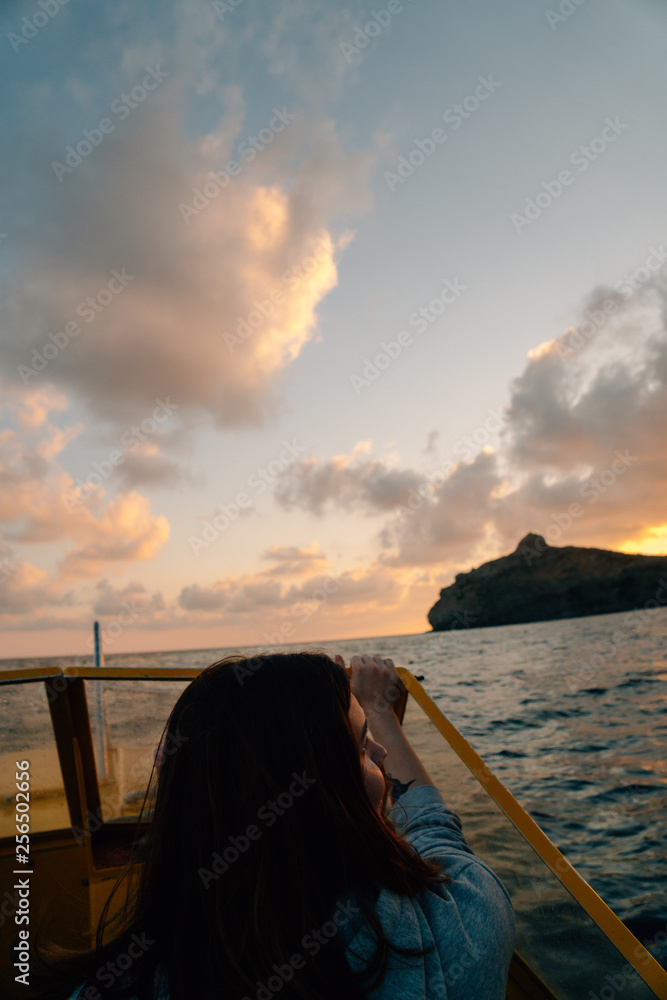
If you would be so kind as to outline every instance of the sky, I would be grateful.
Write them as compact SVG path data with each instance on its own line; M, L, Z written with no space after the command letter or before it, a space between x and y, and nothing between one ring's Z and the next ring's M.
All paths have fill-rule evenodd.
M0 10L2 57L0 283L0 657L89 654L93 620L100 620L106 652L268 645L426 631L428 609L459 572L512 551L529 531L554 544L596 546L629 552L666 553L667 277L667 105L667 10L658 0L477 1L393 0L373 5L306 0L266 3L257 0L9 3Z

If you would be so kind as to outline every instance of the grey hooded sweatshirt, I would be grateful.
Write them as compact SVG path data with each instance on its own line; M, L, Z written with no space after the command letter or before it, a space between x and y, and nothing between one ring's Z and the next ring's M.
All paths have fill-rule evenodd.
M451 880L410 898L381 888L374 905L388 939L402 947L432 950L422 958L407 958L391 952L387 972L381 984L369 993L369 1000L505 1000L508 969L514 948L515 930L512 903L500 880L466 843L458 816L444 804L441 794L434 786L426 785L407 790L389 814L398 831L412 843L422 857L440 862ZM316 944L316 935L305 935L303 959L325 945L328 937L340 934L352 969L364 968L375 947L354 900L344 894L339 897L328 926L318 929L323 944ZM72 994L70 1000L87 1000L98 994L94 987L82 987ZM276 991L270 983L259 984L258 1000L265 1000ZM168 1000L166 985L157 991L161 1000Z
M505 1000L508 970L515 943L514 914L509 896L499 879L486 864L473 853L464 838L458 816L446 806L438 789L428 784L408 790L392 808L390 816L397 828L425 859L440 861L451 880L409 898L382 888L374 906L388 939L403 947L424 949L434 946L423 958L407 958L390 953L388 971L382 983L369 994L369 1000ZM347 948L348 960L354 970L363 967L373 951L371 936L359 917L353 917L339 928Z

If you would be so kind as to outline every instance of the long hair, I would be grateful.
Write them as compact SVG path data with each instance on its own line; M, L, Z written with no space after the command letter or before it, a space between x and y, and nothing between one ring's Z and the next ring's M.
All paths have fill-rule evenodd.
M146 833L137 835L130 863L121 880L127 882L127 901L112 916L110 908L103 914L94 951L58 962L48 984L72 988L86 979L104 996L152 998L159 973L171 1000L266 998L279 989L283 998L361 998L384 977L390 951L415 957L424 953L395 948L385 936L371 904L380 886L410 897L447 878L436 865L423 860L373 806L365 790L359 747L348 717L352 690L345 670L325 654L306 652L227 657L204 670L180 695L166 725L146 801L152 803L152 820ZM375 953L362 972L352 972L336 929L356 912L365 921L375 943ZM121 969L126 969L131 986L119 992ZM339 905L337 922L331 920L334 904Z

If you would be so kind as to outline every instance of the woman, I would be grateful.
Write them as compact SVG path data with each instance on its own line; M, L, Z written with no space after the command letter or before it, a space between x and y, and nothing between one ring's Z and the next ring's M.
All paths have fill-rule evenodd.
M173 709L161 742L152 822L127 871L128 903L99 931L96 951L61 964L50 984L60 986L59 996L90 1000L102 997L183 1000L269 1000L273 997L462 1000L502 1000L514 941L512 905L499 880L465 843L458 818L447 807L403 733L391 704L402 685L391 658L353 656L348 673L342 658L307 652L227 658L206 669L185 689ZM393 805L385 817L387 789Z

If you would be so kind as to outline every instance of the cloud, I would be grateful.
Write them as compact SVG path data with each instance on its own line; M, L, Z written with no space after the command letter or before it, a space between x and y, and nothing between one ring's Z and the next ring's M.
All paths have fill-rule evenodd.
M35 566L21 561L7 561L6 563L0 562L0 619L7 615L18 616L32 615L45 607L70 606L73 601L71 593L64 594L61 588L51 579L46 571Z
M121 488L148 487L170 487L195 481L192 473L183 461L179 461L163 453L163 448L169 451L180 446L172 439L166 443L155 441L139 443L133 452L124 454L122 463L118 467L118 481Z
M424 449L424 454L432 456L435 456L437 451L437 442L440 437L440 432L436 430L433 430L428 433L426 443Z
M346 571L334 576L321 575L311 578L300 586L290 588L287 597L290 604L319 600L319 592L324 590L333 608L351 607L355 610L366 608L370 610L375 607L395 605L400 599L403 589L397 577L382 566L375 564L358 571ZM334 580L337 585L335 590L328 588L330 580Z
M100 516L95 517L85 507L80 516L76 532L76 545L65 557L61 564L61 571L65 579L74 579L85 576L96 576L111 563L123 563L140 561L155 558L169 537L169 524L165 516L152 516L150 500L134 491L117 497L106 505Z
M268 26L264 13L254 21L254 28L261 51L266 58L269 72L281 79L288 77L302 100L316 107L321 107L340 98L347 77L357 79L356 67L351 67L341 52L340 43L349 41L355 31L354 16L363 17L364 9L361 5L334 5L311 0L295 0L288 5L279 5ZM320 87L313 87L314 77L320 81Z
M96 589L98 595L93 608L94 613L99 616L117 616L127 609L128 603L143 616L154 617L156 613L163 612L167 606L160 591L150 595L140 581L132 581L123 587L115 588L106 580L102 580L97 584Z
M523 373L512 385L506 433L508 459L521 468L567 471L604 462L615 447L626 446L663 453L662 443L655 431L664 417L667 406L665 373L667 342L664 320L667 292L664 286L653 285L634 299L621 305L601 328L576 337L577 328L572 328L531 354Z
M121 426L143 417L154 399L168 393L178 405L180 425L193 426L204 417L223 428L257 424L276 410L281 374L317 333L317 305L337 285L337 254L350 237L344 228L334 235L331 219L369 208L369 176L374 154L345 150L332 120L307 121L297 108L268 108L264 131L272 140L258 151L243 141L238 97L225 92L231 104L213 130L198 139L187 134L178 82L167 81L83 162L59 182L38 172L31 179L45 196L38 242L34 242L5 292L0 359L16 384L51 382L103 420ZM42 166L61 155L67 139L49 134L39 155ZM224 174L227 163L237 160L239 175Z
M532 524L545 530L573 503L583 506L583 515L572 524L562 544L593 543L605 546L623 546L664 522L663 496L667 485L667 454L663 429L667 420L667 335L664 324L664 292L655 286L625 305L617 318L596 334L596 351L587 341L576 355L562 359L562 347L569 342L569 334L555 340L538 356L533 356L512 388L506 444L507 465L523 476L519 486L505 497L501 513L507 525L532 519Z
M397 504L406 502L409 491L420 484L421 478L416 471L392 469L386 462L365 458L365 450L356 449L351 456L340 455L328 460L313 458L303 459L290 465L281 475L275 490L275 499L285 510L302 509L321 516L328 508L350 511L360 510L366 513L382 513L393 509Z
M66 410L67 400L60 394L38 387L21 392L5 385L0 415L3 419L3 428L0 432L0 521L6 544L58 542L72 543L59 565L60 580L70 580L85 576L94 576L110 564L120 564L154 558L170 534L166 517L152 514L149 500L134 490L107 501L101 484L79 492L72 478L59 464L60 454L82 432L79 425L61 428L50 421L51 415Z
M193 585L184 587L180 593L178 603L185 611L197 611L212 612L224 609L231 614L245 614L261 608L275 608L284 604L284 592L281 584L276 581L256 580L250 577L244 580L232 578L221 580L210 586Z
M201 612L208 614L224 612L228 616L227 623L233 622L238 615L258 615L258 621L263 623L270 618L272 613L280 613L283 618L300 615L307 606L326 604L331 608L339 608L348 605L358 608L360 604L385 605L396 602L402 590L393 573L382 566L373 566L361 571L346 571L342 573L317 573L297 584L286 586L277 581L267 580L260 575L224 578L209 586L191 585L183 588L178 599L179 606L189 612Z
M264 560L269 560L275 564L263 572L267 575L286 576L303 574L328 565L327 557L317 550L317 542L307 549L296 546L272 546L260 557Z
M384 564L396 566L426 566L445 562L451 564L471 558L493 529L499 502L494 497L502 482L496 457L491 451L482 451L471 463L459 463L444 481L431 484L421 476L419 484L423 491L413 494L412 501L383 530L381 537L385 551L380 558Z

